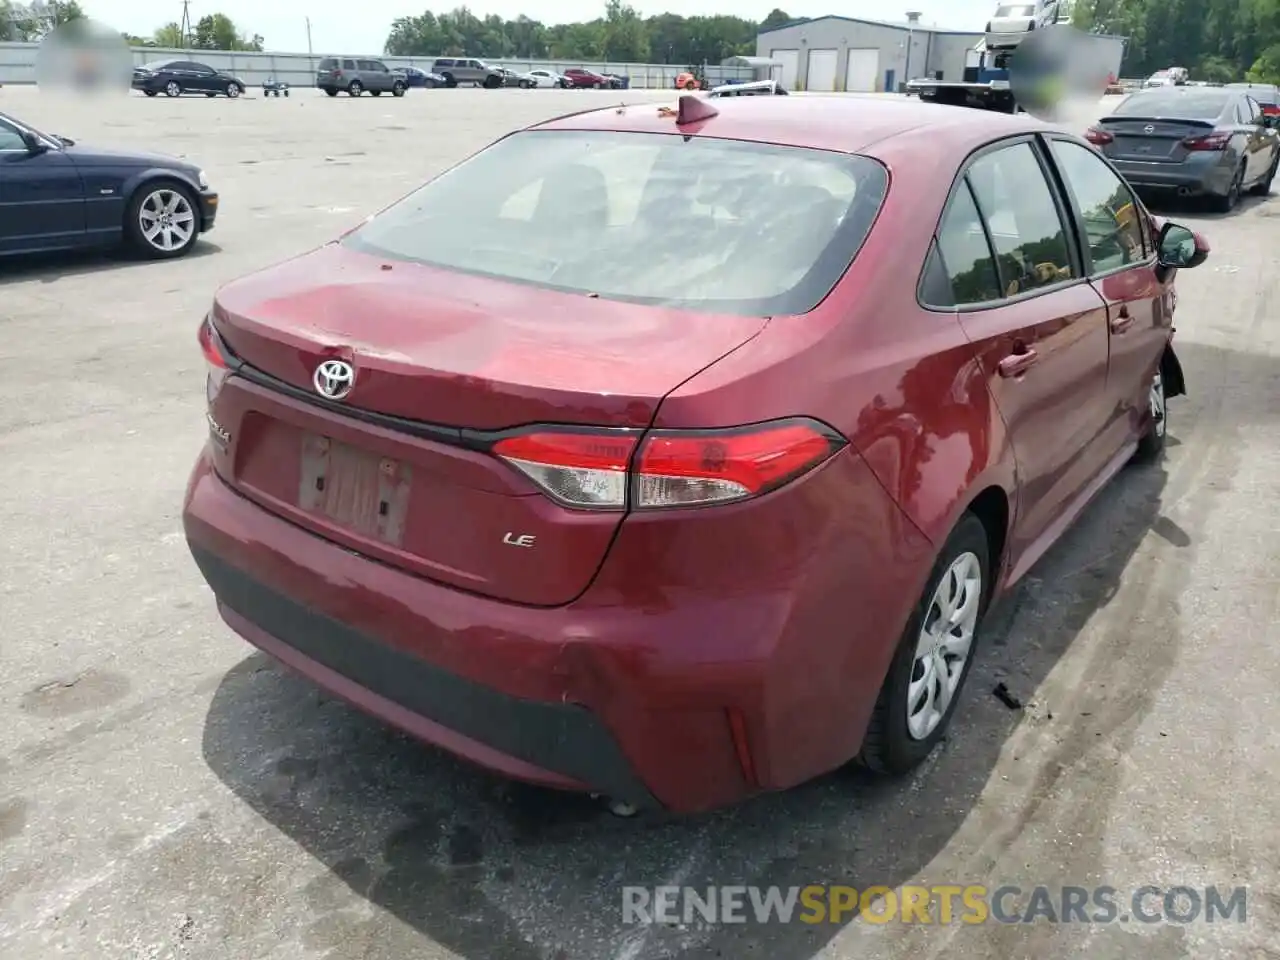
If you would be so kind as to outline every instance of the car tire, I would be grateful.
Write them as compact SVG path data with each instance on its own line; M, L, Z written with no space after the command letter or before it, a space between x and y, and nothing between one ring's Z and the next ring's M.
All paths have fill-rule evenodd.
M228 98L234 99L240 97L243 92L243 88L237 82L231 82L227 84L225 91Z
M442 75L445 81L445 86L449 88L457 88L457 82L453 75L448 73Z
M503 86L503 81L496 77L492 76L487 76L483 82L483 87L486 89L497 89Z
M903 774L921 763L943 737L964 689L964 684L973 663L982 618L991 592L990 572L995 564L990 556L989 539L984 525L973 513L965 513L941 549L919 603L914 608L893 657L871 717L858 759L863 766L884 774ZM936 625L948 607L963 615L952 630L941 634ZM939 668L947 670L947 676L935 684ZM925 680L927 685L912 689Z
M1148 403L1151 420L1140 440L1133 460L1144 463L1150 463L1158 461L1164 453L1167 436L1167 400L1164 389L1162 374L1158 368L1153 378L1148 392Z
M287 89L283 91L283 96L287 98L290 96L289 92Z
M166 85L164 89L166 96L171 97L178 97L182 92L182 86L176 81L171 80Z
M394 97L402 97L405 95L406 89L405 85L397 81L394 83L391 91Z
M1277 172L1277 168L1280 167L1280 150L1278 150L1264 178L1252 188L1251 193L1257 196L1268 196L1271 192L1273 182Z
M336 88L324 88L325 94L330 97L336 97L339 92Z
M1243 178L1245 168L1243 161L1235 173L1227 194L1213 196L1213 208L1220 213L1231 213L1238 204L1242 190Z
M364 89L361 83L357 80L353 80L347 87L347 92L350 97L359 97L363 93Z
M185 255L194 245L200 234L200 212L195 196L190 188L174 180L157 180L144 183L135 191L126 209L124 233L130 247L145 258L154 260L171 259ZM190 214L190 232L175 237L173 230L167 231L163 228L153 235L151 225L156 222L155 214L168 208L172 202L174 206L172 226L180 228L188 223L184 214ZM180 240L171 246L165 240L166 235L171 241Z

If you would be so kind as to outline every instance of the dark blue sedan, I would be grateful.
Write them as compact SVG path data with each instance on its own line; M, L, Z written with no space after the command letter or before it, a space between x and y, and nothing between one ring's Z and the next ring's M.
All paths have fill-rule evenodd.
M406 86L413 88L432 88L448 86L447 81L443 76L411 67L397 68L397 72L402 73L406 79Z
M127 244L148 258L165 259L182 256L192 249L200 233L213 229L219 199L198 166L166 156L93 149L64 137L48 134L0 113L0 255Z

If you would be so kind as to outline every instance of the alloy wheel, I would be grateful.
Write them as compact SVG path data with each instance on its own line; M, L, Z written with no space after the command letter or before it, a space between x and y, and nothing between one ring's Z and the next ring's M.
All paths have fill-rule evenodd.
M170 81L166 84L165 91L167 96L172 97L177 97L181 91L180 85L175 81Z
M196 228L195 215L188 199L178 190L165 187L153 191L144 199L139 208L138 217L141 234L145 241L156 250L163 253L171 253L184 247L190 240Z
M908 733L914 740L925 740L935 731L946 716L962 679L971 653L982 603L983 586L981 561L973 552L966 552L957 556L940 580L927 609L918 638L906 700Z

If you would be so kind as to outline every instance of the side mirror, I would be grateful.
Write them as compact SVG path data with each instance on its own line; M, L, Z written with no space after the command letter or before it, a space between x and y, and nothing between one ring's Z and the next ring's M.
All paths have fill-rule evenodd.
M1186 227L1175 223L1166 223L1160 233L1158 243L1158 261L1161 266L1168 268L1192 268L1204 262L1210 251L1208 243L1202 236Z
M24 143L29 154L34 155L47 152L48 147L37 135L30 131L23 131L21 135Z

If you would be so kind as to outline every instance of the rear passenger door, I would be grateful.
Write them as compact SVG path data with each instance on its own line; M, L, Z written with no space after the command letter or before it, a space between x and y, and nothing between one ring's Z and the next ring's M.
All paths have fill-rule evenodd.
M1146 211L1127 184L1095 151L1065 136L1049 138L1050 151L1079 224L1079 238L1090 283L1106 303L1110 343L1108 391L1114 407L1108 429L1107 446L1115 452L1134 439L1146 416L1149 386L1171 331L1170 288L1158 278L1155 243Z
M1087 487L1108 462L1102 440L1110 414L1106 389L1108 365L1107 311L1100 297L1087 282L1065 205L1047 164L1042 143L1030 136L993 144L969 159L941 222L935 252L939 265L929 265L935 279L945 273L961 326L974 345L991 394L1008 428L1018 471L1016 514L1011 532L1010 564L1017 576L1026 571L1071 518Z
M213 92L222 90L222 83L215 70L207 65L193 62L183 65L189 68L190 79L187 85L191 89L203 92Z

